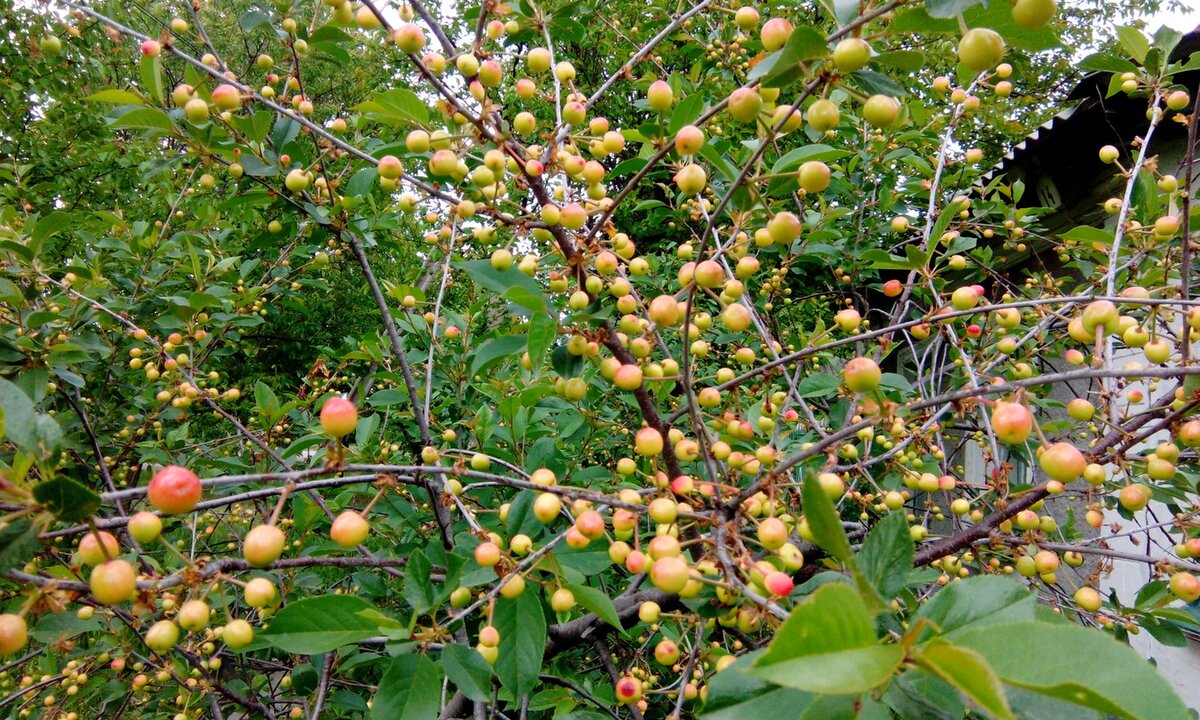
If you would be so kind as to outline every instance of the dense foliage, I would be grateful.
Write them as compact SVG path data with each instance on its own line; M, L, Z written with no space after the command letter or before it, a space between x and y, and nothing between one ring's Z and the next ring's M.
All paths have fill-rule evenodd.
M1184 83L1200 59L1177 58L1178 32L1146 32L1129 11L1161 3L1080 2L1060 11L1053 0L827 0L776 7L718 3L534 2L437 3L334 0L197 3L0 0L0 631L0 717L533 718L1184 718L1188 711L1168 683L1125 642L1142 630L1171 645L1200 630L1200 530L1194 525L1200 391L1190 334L1200 326L1192 282L1194 104ZM1103 203L1108 225L1067 227L1016 178L991 170L1010 145L1059 111L1082 71L1110 73L1109 92L1135 99L1147 118L1127 145L1090 148L1117 194ZM1142 564L1151 578L1130 597L1102 589L1116 562ZM1189 131L1180 170L1151 141L1177 126ZM1142 538L1145 555L1111 549L1109 539Z

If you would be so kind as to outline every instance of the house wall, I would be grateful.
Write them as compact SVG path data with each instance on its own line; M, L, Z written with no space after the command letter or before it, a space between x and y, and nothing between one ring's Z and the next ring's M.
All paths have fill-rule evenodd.
M1173 686L1189 707L1200 711L1200 644L1190 641L1186 647L1170 647L1162 644L1144 631L1130 638L1130 645L1140 654L1156 663L1161 673ZM1107 222L1109 229L1115 228L1115 217L1097 216L1094 209L1108 197L1120 195L1124 188L1113 184L1105 177L1089 178L1091 186L1085 193L1075 192L1077 199L1040 222L1054 232L1062 232L1078 224L1080 220ZM1101 577L1099 588L1104 595L1114 591L1122 603L1132 605L1138 592L1151 578L1152 565L1142 562L1113 560L1110 571ZM1130 536L1105 540L1106 546L1115 551L1164 557L1173 554L1174 541L1167 527ZM1181 165L1185 143L1180 139L1172 138L1155 144L1153 150L1161 170L1183 176ZM1127 531L1135 526L1114 511L1105 511L1105 523L1099 532L1082 524L1082 517L1077 518L1077 528L1085 537L1081 542L1094 545L1097 538L1121 533L1111 529L1115 524ZM1173 382L1163 381L1152 391L1149 383L1130 383L1127 387L1141 389L1146 399L1129 410L1130 415L1148 407L1174 388ZM1152 525L1170 520L1171 513L1163 503L1154 502L1135 516L1137 526ZM982 451L971 443L956 461L964 466L969 477L979 477L984 471ZM1118 346L1113 353L1112 366L1120 367L1132 362L1147 364L1142 352ZM1093 557L1081 569L1060 571L1060 581L1066 576L1076 585L1099 568L1098 558ZM1128 452L1131 457L1149 452L1160 443L1169 439L1169 434L1162 430ZM1065 402L1090 389L1083 387L1055 387L1050 397ZM1055 517L1061 527L1067 521L1061 503L1048 502L1045 512ZM1052 372L1069 369L1059 358L1043 358L1043 371ZM1023 176L1027 183L1038 183L1038 172L1010 173L1009 177ZM1031 254L1009 266L1027 265L1033 261ZM1191 357L1200 357L1200 344L1193 343ZM1075 585L1070 585L1066 590L1069 595Z

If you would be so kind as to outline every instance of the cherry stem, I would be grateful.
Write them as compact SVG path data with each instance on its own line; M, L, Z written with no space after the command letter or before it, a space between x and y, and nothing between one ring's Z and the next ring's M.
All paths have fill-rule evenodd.
M359 514L365 518L369 513L377 502L381 499L388 489L386 486L379 489L374 496Z
M86 521L91 533L95 538L105 559L105 562L111 561L113 558L104 542L99 530L96 526L94 518L89 515Z
M267 523L269 525L275 525L289 496L295 487L295 480L289 480L285 486Z

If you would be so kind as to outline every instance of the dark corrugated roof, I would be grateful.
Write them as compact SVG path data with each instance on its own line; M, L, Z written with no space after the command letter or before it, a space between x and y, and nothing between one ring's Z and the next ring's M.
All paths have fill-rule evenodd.
M1111 72L1094 72L1084 77L1066 98L1077 103L1052 118L1011 148L997 165L982 178L984 184L1014 167L1025 164L1028 157L1036 157L1045 145L1063 142L1079 146L1093 156L1099 145L1108 143L1121 147L1149 127L1145 117L1146 103L1143 98L1132 98L1122 93L1106 98ZM1200 25L1196 30L1184 36L1171 54L1171 62L1181 62L1200 50ZM1175 79L1195 93L1200 80L1200 71L1191 71ZM1169 134L1173 129L1165 123L1161 128ZM1098 140L1103 140L1089 149L1084 145Z

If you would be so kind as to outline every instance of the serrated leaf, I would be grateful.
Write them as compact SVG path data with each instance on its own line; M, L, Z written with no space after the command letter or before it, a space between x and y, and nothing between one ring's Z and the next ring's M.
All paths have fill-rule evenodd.
M567 349L565 344L561 344L556 346L551 354L551 362L553 370L561 376L567 378L571 378L577 376L580 372L583 366L582 358L571 354Z
M797 388L797 395L802 398L811 398L828 397L836 394L840 381L834 376L826 373L816 372L802 379Z
M374 95L372 99L354 106L355 111L364 113L368 119L391 124L406 124L425 125L429 119L427 104L415 93L405 88L394 88Z
M931 17L936 18L953 18L959 15L968 9L986 0L926 0L925 5L926 10Z
M1150 48L1150 42L1140 30L1129 26L1117 26L1115 30L1122 48L1139 64L1144 63Z
M861 9L861 4L860 0L832 0L833 6L833 14L838 23L839 27L843 27L859 16Z
M11 568L23 566L36 552L38 545L38 528L30 521L26 519L18 519L0 527L0 575L7 573Z
M531 295L541 299L544 308L548 306L541 288L528 276L513 267L503 271L493 268L489 259L479 260L454 262L454 267L467 272L474 282L482 288L502 295L512 287L521 287Z
M882 698L895 712L899 718L919 718L931 720L962 720L966 711L961 695L951 686L932 674L922 669L912 668L895 678L884 694Z
M805 162L812 161L829 162L850 155L848 151L837 149L824 144L815 143L801 146L793 149L778 159L771 169L771 174L778 174L793 170Z
M527 338L522 335L508 335L486 341L475 351L469 374L473 376L489 365L493 363L520 353L527 345Z
M1109 72L1119 74L1127 72L1138 72L1138 66L1126 58L1103 52L1099 52L1087 56L1078 63L1078 69L1091 72Z
M756 650L738 658L734 663L714 675L708 684L708 697L701 715L702 720L743 720L750 718L757 720L796 720L801 712L812 704L817 696L792 688L783 687L767 682L752 675L753 663L766 651Z
M904 660L905 650L900 645L879 645L871 617L861 596L851 587L842 583L830 583L821 587L797 605L779 630L763 656L758 659L751 674L777 684L813 693L842 695L867 691L888 681Z
M371 705L371 717L375 720L427 720L438 716L440 708L440 679L437 666L430 660L422 655L406 654L394 658L380 681Z
M59 612L43 616L29 632L29 636L47 645L51 645L86 632L101 630L104 626L99 616L93 617L87 620L82 620L74 613Z
M547 632L541 604L535 592L526 591L514 599L499 598L495 607L493 623L500 635L499 654L494 668L503 686L519 699L538 687Z
M922 648L915 656L916 662L925 667L961 692L975 704L1001 720L1007 720L1015 717L1009 707L1001 682L983 657L971 650L940 641L936 641Z
M906 585L913 564L914 550L908 524L903 513L893 512L888 515L871 530L858 556L858 564L866 577L885 599L893 599Z
M325 595L303 599L285 606L272 618L268 627L258 635L269 643L289 653L311 655L326 652L379 634L379 625L359 615L362 611L375 610L374 605L358 597L346 595Z
M151 99L160 105L163 103L164 93L162 75L162 64L161 56L140 55L139 64L139 73L142 86Z
M577 603L619 631L623 629L614 604L607 594L597 589L584 585L565 583L563 586L572 592Z
M676 106L671 116L667 130L668 136L673 136L683 127L692 123L701 116L705 107L705 101L702 93L695 92L682 99Z
M139 107L123 114L112 122L110 126L115 129L147 129L169 133L174 130L174 126L170 118L159 109L151 107Z
M31 452L35 449L37 440L34 428L34 406L28 395L15 385L8 381L0 378L0 408L3 412L5 436L20 449Z
M84 98L85 101L120 105L145 105L145 100L139 95L129 91L113 88L100 91Z
M476 649L458 644L446 644L442 651L442 665L447 677L465 696L474 701L485 702L489 700L491 695L491 668Z
M1099 631L1071 624L1028 621L970 629L955 640L955 645L973 650L983 657L1006 684L1131 720L1183 720L1189 717L1188 710L1169 683L1135 651ZM1107 668L1107 672L1097 672L1097 668Z
M854 565L854 558L849 541L842 526L840 517L828 496L813 473L808 473L804 480L802 488L802 498L804 515L816 543L833 557L849 567Z
M258 409L265 414L268 418L272 418L279 409L279 403L276 396L269 386L260 381L257 382L254 390L255 402Z
M239 16L238 23L242 30L248 33L260 26L270 26L271 22L271 17L261 10L252 9Z
M100 507L102 498L94 492L76 481L63 477L58 477L37 485L33 489L34 498L63 522L77 522L96 512Z
M531 318L527 335L527 351L530 357L532 367L537 368L542 365L547 351L553 343L557 333L557 321L546 313L536 313Z
M837 511L832 502L817 479L815 473L809 473L804 480L802 488L802 501L806 520L817 544L842 563L850 572L855 582L861 600L865 602L873 614L882 611L885 605L884 600L859 568Z
M424 615L432 609L436 602L436 595L430 577L432 570L432 566L426 555L420 550L416 550L408 554L408 561L405 568L405 575L402 593L416 615Z
M862 90L870 94L880 94L898 98L905 97L909 94L905 88L887 76L871 70L861 69L851 74Z
M516 285L508 288L501 294L501 297L521 307L536 313L544 313L546 306L544 297L537 293L535 293L520 285Z
M748 76L748 80L760 79L764 87L777 87L789 84L802 77L799 64L807 60L824 57L829 53L824 34L812 26L802 25L795 28L784 47L770 55L752 69Z
M929 622L939 635L952 638L955 634L968 628L1033 619L1036 605L1036 594L1030 593L1025 587L1010 579L996 576L978 576L952 583L938 592L921 607L913 619L913 627L923 620Z

